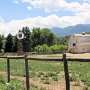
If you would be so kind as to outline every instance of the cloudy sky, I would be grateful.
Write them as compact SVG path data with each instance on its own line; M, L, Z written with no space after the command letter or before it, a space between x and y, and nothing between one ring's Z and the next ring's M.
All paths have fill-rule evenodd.
M62 27L72 26L78 24L90 24L90 0L0 0L0 34L5 34L5 35L9 33L16 34L20 28L21 29L24 26L29 26L30 28L37 27L50 27L48 28L57 27Z

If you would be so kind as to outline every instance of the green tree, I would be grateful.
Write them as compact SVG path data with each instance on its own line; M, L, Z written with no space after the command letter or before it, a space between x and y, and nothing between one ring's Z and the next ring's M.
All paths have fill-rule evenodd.
M13 52L17 52L17 42L18 40L16 36L15 35L13 42Z
M0 35L0 51L1 53L1 49L3 48L3 45L4 35Z
M32 51L31 50L31 43L32 45L31 38L31 33L29 27L24 27L23 26L22 31L24 34L23 46L23 50L26 52Z
M13 50L13 36L10 34L8 34L8 35L5 42L5 52L12 52Z
M32 31L32 46L33 48L37 46L38 45L40 45L47 44L48 46L53 45L54 40L55 36L48 28L42 28L44 29L37 28L33 28Z
M42 45L42 41L41 38L42 40L41 35L41 29L39 28L33 28L32 31L32 46L33 50L35 46L36 47L38 45Z
M55 35L49 30L51 29L45 28L43 28L42 31L41 36L42 44L46 44L50 46L51 44L52 46L54 41Z

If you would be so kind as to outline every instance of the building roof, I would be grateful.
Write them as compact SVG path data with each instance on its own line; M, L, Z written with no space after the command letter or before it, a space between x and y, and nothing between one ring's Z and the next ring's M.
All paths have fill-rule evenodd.
M86 35L80 34L72 34L75 36L84 36L82 37L86 36L84 37L90 37L90 34L84 34Z

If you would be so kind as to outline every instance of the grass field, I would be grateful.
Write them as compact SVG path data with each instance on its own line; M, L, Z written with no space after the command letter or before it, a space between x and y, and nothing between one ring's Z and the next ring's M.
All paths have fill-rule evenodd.
M52 85L55 85L63 83L65 84L64 80L63 63L64 62L52 62L46 61L48 62L42 61L29 61L29 72L31 85L31 89L29 90L56 90L54 89L52 89ZM3 77L2 73L1 73L0 78L0 90L26 90L25 85L25 80L22 78L25 77L25 71L24 60L12 60L10 61L11 69L11 76L14 76L14 79L12 79L10 84L7 84L6 81L6 73ZM79 90L90 90L90 63L76 62L69 62L68 64L69 68L70 80L73 85L74 86L80 87L79 88ZM7 70L7 64L6 60L4 60L0 59L0 72L2 72L6 72ZM19 81L18 79L17 81L16 76L20 77ZM55 89L57 90L61 90L59 89ZM59 88L59 86L57 87ZM53 83L54 81L54 84Z

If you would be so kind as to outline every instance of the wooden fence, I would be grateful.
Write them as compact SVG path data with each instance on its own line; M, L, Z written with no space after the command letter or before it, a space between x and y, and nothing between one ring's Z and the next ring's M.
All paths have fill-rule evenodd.
M25 60L25 64L26 76L26 86L27 90L30 90L30 86L29 77L29 71L28 66L29 68L28 64L28 60L32 60L41 61L63 61L64 65L65 81L66 83L66 90L70 90L70 85L69 76L68 65L68 61L72 61L85 62L90 62L90 58L76 58L78 57L75 58L67 57L66 54L63 54L63 57L52 57L54 58L50 57L44 57L46 58L40 57L35 57L31 56L31 57L26 55L24 56L0 56L0 58L6 58L7 60L7 80L8 84L10 81L10 59L22 59L20 60L24 59Z

